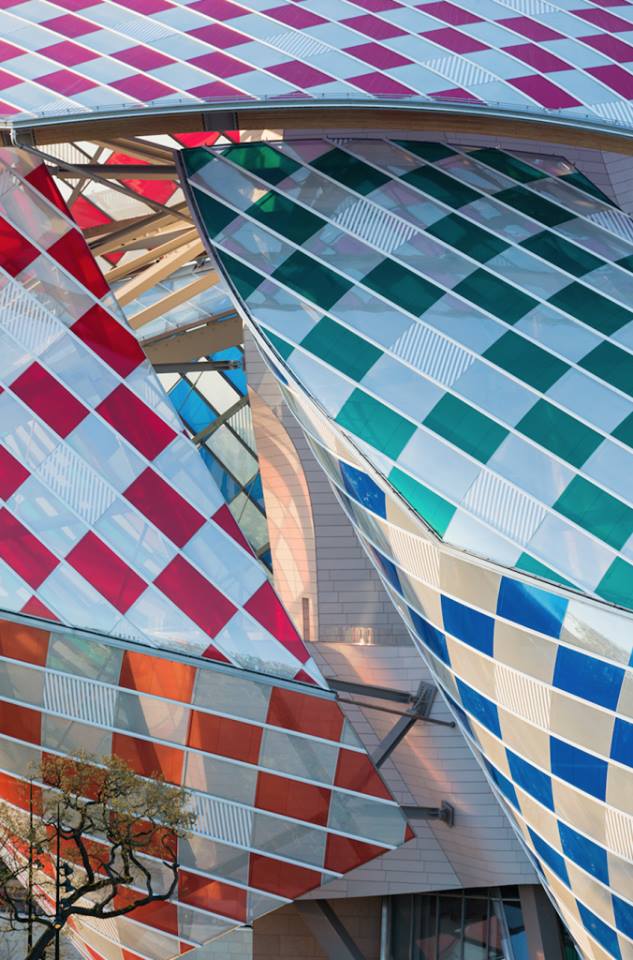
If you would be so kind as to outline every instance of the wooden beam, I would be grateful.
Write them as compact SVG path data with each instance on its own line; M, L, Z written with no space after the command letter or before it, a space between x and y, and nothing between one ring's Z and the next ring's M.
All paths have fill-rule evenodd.
M184 362L214 353L239 344L243 342L243 328L241 319L237 314L233 314L222 321L212 317L209 322L187 332L178 331L167 337L163 337L143 344L143 349L152 363L175 362Z
M218 114L220 127L226 120L227 112L231 114L231 122L236 129L251 130L265 129L376 130L409 130L419 132L461 133L535 139L550 143L604 150L633 156L633 131L617 132L595 126L583 127L582 120L559 122L546 115L507 117L478 112L481 108L463 108L463 112L409 107L406 103L395 105L360 104L347 106L303 103L292 107L277 107L258 104L250 108L238 107L232 111L224 106ZM66 142L71 137L77 140L109 140L127 136L173 134L213 129L214 109L209 108L204 113L199 110L155 115L139 112L133 115L107 119L96 117L70 123L54 122L32 126L29 131L37 145Z
M135 300L138 296L169 276L181 267L202 255L205 251L202 240L197 236L185 244L181 244L176 249L148 267L121 287L116 294L119 303L124 306Z
M182 223L184 218L185 223L191 224L190 218L184 214L188 206L184 202L174 206L173 211L169 207L169 213L150 214L138 219L134 217L134 222L113 231L107 237L90 247L94 256L102 256L107 253L123 249L126 243L140 239L153 233L161 227L173 224L175 222Z
M166 147L147 141L136 138L114 138L107 142L99 141L101 146L116 153L123 153L141 160L146 160L152 163L161 163L173 164L173 151Z
M125 263L115 267L105 274L106 281L111 284L132 274L151 263L178 249L198 236L196 228L192 228L184 231L174 238L172 238Z
M219 278L215 271L210 270L199 276L195 280L170 294L141 311L128 318L128 322L133 329L138 329L170 310L176 307L214 285L218 282Z
M128 179L139 178L146 180L175 180L177 176L175 165L161 164L108 164L90 163L74 165L73 170L68 170L63 167L53 167L49 170L54 176L65 180L76 179L79 174L85 179L91 179L124 181ZM144 197L139 194L139 199L143 201Z

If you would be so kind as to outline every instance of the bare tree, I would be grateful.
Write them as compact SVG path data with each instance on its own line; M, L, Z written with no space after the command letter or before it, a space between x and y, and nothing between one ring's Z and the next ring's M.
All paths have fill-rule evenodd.
M159 775L145 780L117 757L69 759L45 755L36 774L24 787L24 794L15 805L0 804L0 894L8 927L28 930L25 960L43 960L48 946L57 940L69 921L85 918L108 919L127 915L150 903L168 900L178 888L178 839L189 832L195 821L186 791L165 783Z

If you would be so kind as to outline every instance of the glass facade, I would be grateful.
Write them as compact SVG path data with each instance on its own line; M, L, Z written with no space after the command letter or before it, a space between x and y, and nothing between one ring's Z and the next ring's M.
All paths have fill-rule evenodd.
M632 412L629 381L619 378L629 362L631 239L616 210L564 161L548 162L538 156L425 142L296 140L187 154L189 194L262 352L358 535L546 887L584 956L620 960L631 952L631 847L620 831L629 821L633 780L631 674L633 647L633 567L627 558L633 540L631 491L619 482L631 471L596 472L597 463L633 463L625 429ZM447 937L457 920L448 912L440 915Z
M527 937L518 889L514 887L455 891L451 892L394 896L389 899L390 960L530 960ZM577 960L578 954L562 924L559 929L564 960Z

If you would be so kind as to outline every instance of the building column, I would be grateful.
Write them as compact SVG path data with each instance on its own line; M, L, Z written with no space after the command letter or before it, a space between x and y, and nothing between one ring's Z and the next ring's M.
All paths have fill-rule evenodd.
M530 960L563 960L563 952L559 918L547 895L541 886L535 885L523 885L519 887L520 900L527 939L528 953Z

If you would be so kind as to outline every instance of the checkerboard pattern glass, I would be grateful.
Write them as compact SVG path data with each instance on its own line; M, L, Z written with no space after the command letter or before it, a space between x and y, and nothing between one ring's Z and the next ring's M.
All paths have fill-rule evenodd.
M269 583L265 569L252 554L223 497L193 444L183 434L182 425L125 321L87 247L44 168L22 152L0 150L0 603L5 610L32 613L78 627L318 684L324 681Z
M197 818L192 834L178 842L179 882L174 897L128 919L76 922L73 936L88 956L105 960L170 960L205 943L394 848L414 835L330 692L185 657L156 656L140 649L111 644L101 635L81 636L61 626L48 631L19 622L0 620L0 790L3 800L17 808L28 809L27 771L47 752L76 757L78 751L123 757L142 777L160 772L167 781L188 788ZM121 887L114 906L123 905L133 890ZM142 856L145 865L157 872L153 858Z
M318 98L344 102L360 99L450 101L473 107L486 105L595 121L626 128L633 126L633 4L628 0L453 0L336 0L305 0L301 2L252 0L3 0L0 12L0 116L17 121L34 116L51 118L109 110L123 112L148 106L190 106L209 101L232 103L257 99Z
M189 200L297 419L402 617L585 958L629 958L633 950L633 618L631 464L631 278L633 247L628 219L566 162L551 158L422 142L314 139L186 153Z
M157 773L190 790L198 817L193 836L179 843L180 875L177 896L157 909L94 926L82 921L74 933L92 957L108 960L170 960L407 841L413 834L336 702L242 534L196 448L182 433L182 425L132 333L45 168L20 151L0 149L0 604L0 795L18 808L27 802L23 779L43 752L121 756L143 777Z

